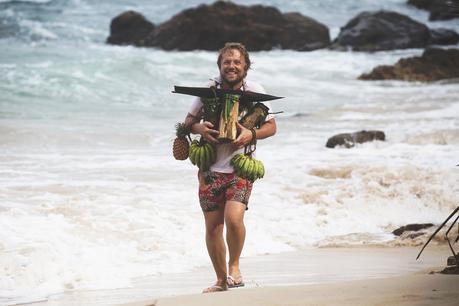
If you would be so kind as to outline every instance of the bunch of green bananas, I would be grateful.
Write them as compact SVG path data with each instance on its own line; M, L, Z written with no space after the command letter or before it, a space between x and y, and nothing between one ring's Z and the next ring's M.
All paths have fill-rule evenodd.
M215 162L216 158L216 153L214 147L210 143L206 143L200 144L198 140L194 139L191 143L189 150L189 158L193 165L197 165L201 170L205 171L209 170L210 166Z
M232 158L230 163L234 167L235 171L238 176L249 180L253 182L257 179L262 178L265 172L264 166L262 162L247 155L243 154L237 154Z

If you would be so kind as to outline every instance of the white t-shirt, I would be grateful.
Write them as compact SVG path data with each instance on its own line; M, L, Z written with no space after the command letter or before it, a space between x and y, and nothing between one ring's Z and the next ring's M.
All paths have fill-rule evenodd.
M244 153L244 148L239 149L235 150L231 143L221 143L216 145L217 154L216 161L210 168L211 171L225 173L230 173L234 172L233 167L229 164L233 156L240 153ZM263 87L259 84L248 80L244 80L243 89L249 91L260 93L266 93ZM189 110L189 113L194 116L197 116L203 106L202 102L200 98L196 98L193 102ZM221 83L220 78L216 78L207 84L208 87L212 86L216 84L219 89L219 84ZM265 120L265 122L275 117L273 114L268 114ZM263 102L263 104L269 108L270 112L272 112L271 106L269 102Z

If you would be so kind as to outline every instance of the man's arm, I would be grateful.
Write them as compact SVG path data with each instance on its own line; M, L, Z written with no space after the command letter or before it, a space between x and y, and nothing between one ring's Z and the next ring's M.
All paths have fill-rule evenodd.
M256 137L256 139L264 139L275 135L277 130L277 126L274 118L273 118L263 123L264 124L258 129L254 129ZM238 147L242 147L249 144L252 140L253 135L251 131L238 123L238 127L240 128L240 133L238 137L232 143Z
M214 137L219 135L219 131L212 129L214 127L212 123L207 121L205 121L201 123L199 123L199 118L196 117L189 113L188 113L185 119L185 124L191 127L190 128L191 133L196 134L200 134L206 140L213 143L218 143L218 140ZM214 134L215 136L211 135Z

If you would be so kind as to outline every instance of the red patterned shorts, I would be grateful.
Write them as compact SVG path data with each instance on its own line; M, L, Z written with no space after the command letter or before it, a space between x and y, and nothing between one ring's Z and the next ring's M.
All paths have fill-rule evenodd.
M199 199L201 208L204 212L217 211L221 205L227 201L236 201L245 204L247 210L248 202L252 189L253 183L248 180L239 177L234 173L224 173L208 171L203 172L199 170L198 174L199 182Z

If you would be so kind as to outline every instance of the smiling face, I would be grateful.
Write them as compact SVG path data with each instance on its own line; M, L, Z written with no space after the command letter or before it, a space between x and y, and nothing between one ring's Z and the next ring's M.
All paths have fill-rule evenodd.
M242 86L243 80L247 73L247 65L244 57L239 50L235 49L229 49L222 54L220 65L220 75L224 86L233 89L238 89Z

